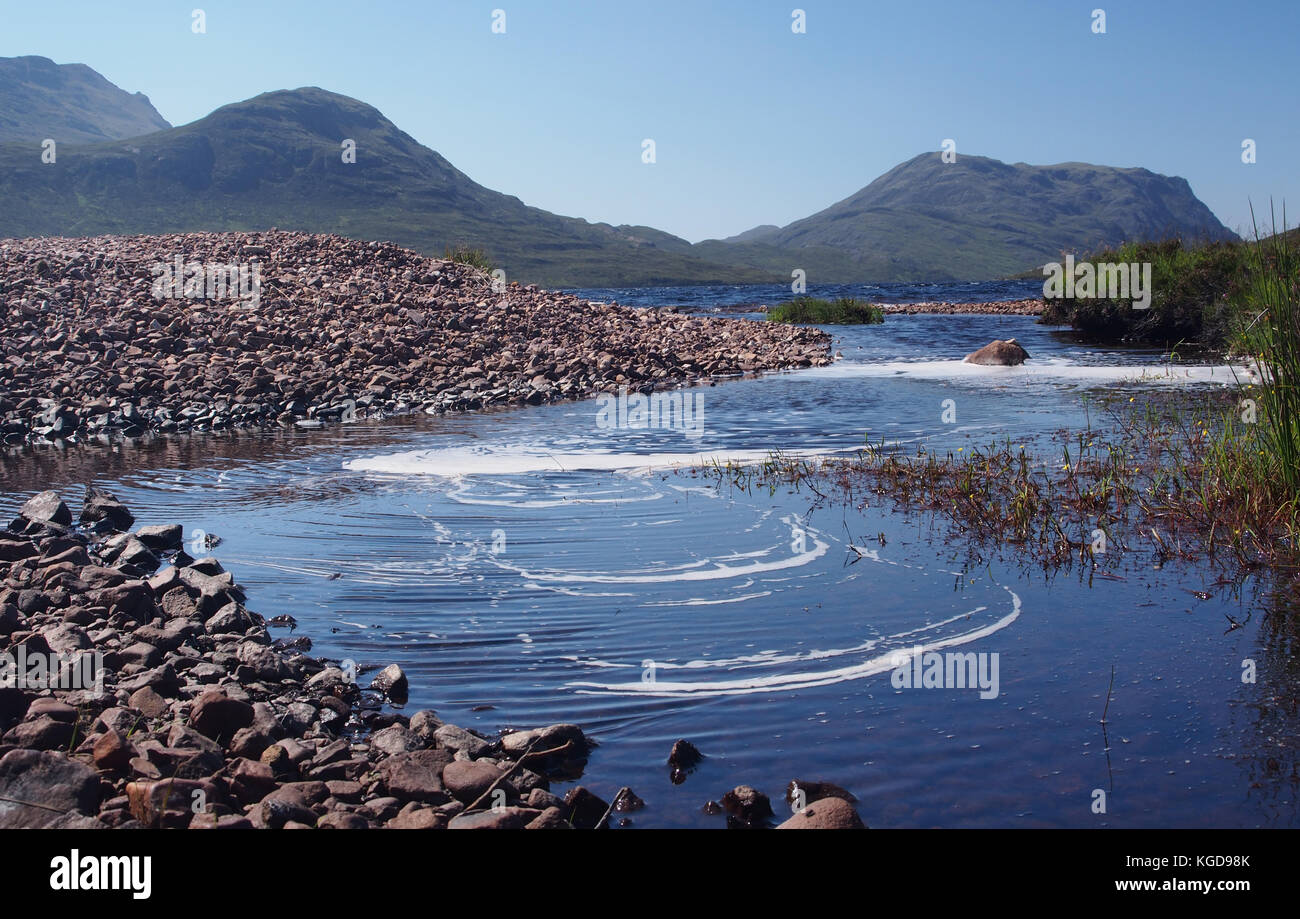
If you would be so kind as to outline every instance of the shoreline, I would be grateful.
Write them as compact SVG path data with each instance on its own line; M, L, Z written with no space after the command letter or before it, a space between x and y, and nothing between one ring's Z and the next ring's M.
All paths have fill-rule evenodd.
M937 315L969 314L974 315L1023 315L1034 316L1041 315L1047 306L1043 299L1022 299L1005 301L971 302L939 301L891 304L882 303L877 305L887 314L914 315L922 314Z
M904 303L872 302L886 314L911 315L943 315L958 314L981 315L1042 315L1046 308L1046 302L1040 298L990 301L923 301ZM765 314L772 309L772 304L743 303L712 307L699 313L704 315L727 314ZM690 312L691 306L666 306L661 309L685 313Z
M402 713L409 691L407 677L395 663L379 669L364 687L357 664L310 657L311 643L289 615L266 618L246 608L246 594L216 558L188 555L179 524L136 527L132 513L109 493L89 489L78 518L52 490L34 496L0 539L0 828L192 828L597 829L629 824L645 803L626 785L608 803L578 783L561 798L550 791L551 782L578 782L598 744L574 723L558 723L491 737L444 722L431 710ZM779 828L864 828L848 793L833 784L793 780L801 806ZM704 814L727 814L728 827L763 828L777 820L769 796L744 784L703 805ZM684 779L700 759L699 750L680 739L667 758L674 782ZM291 637L272 639L271 629L288 629Z

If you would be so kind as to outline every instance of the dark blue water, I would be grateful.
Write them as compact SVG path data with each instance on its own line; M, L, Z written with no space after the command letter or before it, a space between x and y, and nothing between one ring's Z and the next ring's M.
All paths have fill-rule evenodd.
M627 783L648 803L633 819L643 826L722 826L699 808L742 781L777 797L791 779L832 781L851 789L872 826L1246 826L1295 824L1296 658L1286 623L1251 592L1216 586L1217 571L1169 564L1158 570L1139 552L1112 566L1121 579L1086 582L1073 571L1050 576L1012 553L976 553L934 515L902 516L885 501L849 506L778 486L746 492L724 487L690 469L698 463L761 459L770 451L849 452L870 440L957 450L1009 437L1051 462L1049 433L1099 422L1095 397L1120 390L1138 402L1177 389L1196 392L1228 381L1224 369L1164 364L1155 353L1092 350L1019 316L890 316L884 325L835 330L841 360L833 366L685 390L699 410L693 427L610 427L595 400L458 417L416 417L302 433L207 437L5 463L4 511L38 488L63 486L73 498L88 479L117 492L145 522L177 521L224 537L218 554L250 592L250 605L267 615L291 613L322 654L376 666L399 661L411 678L410 710L432 706L446 720L487 731L574 720L601 741L582 782L606 797ZM897 689L891 681L892 654L918 646L999 656L999 688L993 699L967 689ZM1023 368L973 368L958 358L994 337L1018 337L1033 357ZM678 737L691 739L709 758L684 785L671 785L663 760ZM716 288L660 292L659 302L703 307ZM1116 681L1105 734L1099 723L1113 667ZM1240 680L1245 659L1258 663L1258 682ZM1092 812L1097 789L1107 794L1107 813ZM1225 614L1247 624L1227 633Z
M807 296L829 299L851 297L882 303L950 302L981 303L1042 297L1043 280L1031 278L999 281L828 285L807 284ZM630 306L680 306L694 311L707 312L740 306L772 305L792 299L791 285L772 284L768 285L731 285L634 288L590 288L569 290L580 297L604 302L617 302Z

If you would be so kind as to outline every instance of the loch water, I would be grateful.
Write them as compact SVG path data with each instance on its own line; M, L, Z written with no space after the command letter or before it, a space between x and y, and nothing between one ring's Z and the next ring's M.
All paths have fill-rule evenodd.
M1131 554L1098 579L1077 568L1047 572L1029 558L966 544L935 515L821 499L805 488L732 488L691 467L721 460L759 460L771 453L851 453L869 441L953 451L1010 439L1050 463L1053 432L1106 424L1097 402L1116 393L1138 400L1232 384L1229 368L1176 361L1154 351L1091 348L1026 316L895 315L882 325L831 328L841 358L829 367L721 381L682 392L701 408L697 428L611 426L596 400L441 417L416 414L307 431L219 434L7 455L0 462L0 511L10 515L32 491L56 487L74 508L87 482L112 490L145 523L177 522L223 539L214 553L248 590L250 607L267 616L289 613L314 653L376 667L397 661L411 678L407 712L433 707L444 720L488 733L571 720L599 741L580 782L606 798L627 784L647 803L630 821L646 827L723 827L701 807L742 782L779 800L791 779L829 781L851 790L871 827L1295 826L1298 665L1294 617L1251 579L1218 585L1219 570ZM915 648L996 659L996 695L969 688L896 688L893 664ZM780 289L668 288L581 292L593 299L730 314L779 299ZM884 300L992 300L1034 295L1034 282L831 290ZM1021 368L974 368L959 358L992 339L1017 337L1033 358ZM673 784L664 760L676 738L690 739L707 757L682 784ZM1255 682L1242 681L1244 660L1256 662Z

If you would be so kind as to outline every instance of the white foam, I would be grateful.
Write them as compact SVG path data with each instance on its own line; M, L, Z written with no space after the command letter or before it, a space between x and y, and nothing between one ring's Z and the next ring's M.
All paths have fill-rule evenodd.
M978 382L1057 381L1094 383L1207 384L1214 383L1228 385L1249 380L1246 368L1229 365L1148 364L1144 365L1097 365L1081 364L1062 358L1032 359L1015 367L975 365L962 360L865 362L842 360L825 367L811 368L798 375L801 379L903 377L922 379L973 381Z
M637 471L670 468L689 468L731 463L748 464L764 461L772 454L770 450L738 450L709 453L625 453L594 450L562 453L539 452L534 446L496 445L417 450L351 460L344 463L343 468L353 471L397 475L422 475L455 478L474 475L516 475L539 472L582 471ZM809 450L782 451L788 455L813 456L825 451ZM582 499L589 503L596 503L600 500ZM627 501L626 497L608 500Z
M813 546L804 551L782 558L731 565L727 565L715 559L705 559L671 567L639 571L611 573L582 573L551 571L536 571L514 566L500 559L495 559L501 567L509 569L528 581L568 584L625 584L674 583L724 580L743 576L802 567L825 555L830 546L808 530Z
M993 635L1012 624L1021 614L1020 596L1004 586L1012 600L1012 611L997 621L963 634L918 645L901 646L858 663L835 669L793 674L774 674L707 681L668 681L660 679L610 683L580 681L568 683L581 694L614 693L666 697L699 696L723 696L790 691L829 685L872 676L896 669L898 654L913 654L918 647L921 653L962 645ZM729 661L693 661L670 668L657 661L655 669L692 669L716 667L720 664L769 663L792 660L791 656L777 657L771 652L764 652L747 658L736 658ZM804 660L816 660L833 657L875 645L871 640L858 648L813 652L798 657Z

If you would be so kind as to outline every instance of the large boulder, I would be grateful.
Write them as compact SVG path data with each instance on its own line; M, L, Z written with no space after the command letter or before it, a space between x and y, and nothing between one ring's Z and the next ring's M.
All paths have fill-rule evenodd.
M82 525L92 525L101 530L122 532L130 529L134 522L134 517L127 507L112 495L92 487L88 487L80 518Z
M40 524L50 524L60 527L69 527L72 523L72 513L54 490L47 490L36 495L27 501L20 510L20 517L30 522Z
M1005 340L995 340L974 352L970 353L964 358L964 362L981 365L1004 366L1015 366L1023 363L1030 356L1015 338Z

